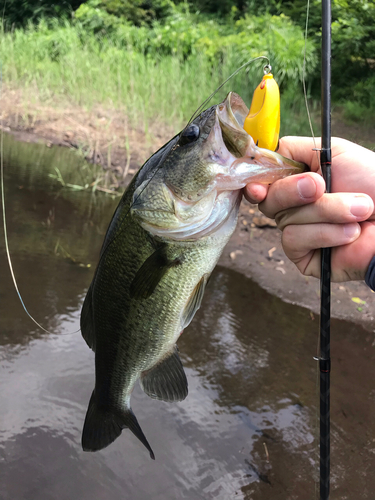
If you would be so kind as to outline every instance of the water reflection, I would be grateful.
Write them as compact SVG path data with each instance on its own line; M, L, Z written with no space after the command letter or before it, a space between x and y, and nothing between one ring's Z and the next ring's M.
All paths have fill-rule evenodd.
M68 317L71 312L77 311L85 288L89 285L93 270L90 266L95 266L102 239L117 201L107 196L61 189L61 185L48 175L57 165L63 175L82 167L83 159L66 149L54 147L50 148L39 144L25 144L16 142L11 136L6 135L4 145L6 211L9 242L13 264L20 290L31 313L49 330L58 331L61 325L56 322L56 317L66 311ZM1 308L11 313L2 316L2 332L0 343L23 343L43 334L30 323L25 329L23 321L24 313L16 298L16 292L11 284L8 268L4 257L0 261L2 284L0 292ZM3 257L5 250L3 236L1 232L0 250Z
M18 189L17 168L7 173L7 209L14 266L24 298L33 314L55 333L50 335L39 332L21 310L6 267L2 245L0 380L1 394L0 417L0 499L5 500L95 499L170 500L229 499L276 500L313 498L316 469L316 445L313 441L316 430L316 367L313 359L318 327L306 310L281 302L238 273L218 267L209 283L203 305L191 325L184 333L179 344L189 383L189 396L184 402L173 404L150 400L137 386L132 399L133 408L156 455L156 462L151 461L147 453L130 432L126 432L109 448L94 454L82 453L80 446L82 424L94 381L93 355L79 334L70 333L78 329L80 309L86 288L90 282L105 228L114 208L114 202L103 197L97 203L84 193L58 192L56 187L34 180L28 185L22 177L23 189ZM332 389L333 399L333 498L370 498L375 486L372 471L375 465L374 444L374 393L371 375L375 359L372 336L356 326L334 321L332 349L335 354ZM54 250L58 237L67 247L75 262ZM44 221L53 206L56 220L47 227ZM91 268L81 267L78 262L94 264Z

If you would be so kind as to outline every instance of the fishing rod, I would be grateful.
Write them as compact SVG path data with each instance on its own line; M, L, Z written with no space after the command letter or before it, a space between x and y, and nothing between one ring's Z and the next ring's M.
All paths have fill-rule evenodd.
M330 349L330 324L331 302L331 248L322 248L321 253L321 287L320 332L320 355L319 359L320 379L320 500L328 500L330 489L330 372L331 368ZM331 0L322 0L322 32L321 55L321 139L320 161L322 173L326 184L326 192L331 193Z

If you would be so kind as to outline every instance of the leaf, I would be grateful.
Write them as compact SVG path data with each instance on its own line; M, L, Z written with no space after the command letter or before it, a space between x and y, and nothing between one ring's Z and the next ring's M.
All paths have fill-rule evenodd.
M362 305L366 304L366 301L363 300L357 297L352 297L352 299L351 299L354 303Z

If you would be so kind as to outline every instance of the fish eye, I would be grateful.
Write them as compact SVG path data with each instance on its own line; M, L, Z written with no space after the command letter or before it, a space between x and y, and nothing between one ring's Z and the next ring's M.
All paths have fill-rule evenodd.
M198 139L200 135L200 130L198 126L197 125L193 123L188 126L182 133L179 140L179 144L180 146L184 146L186 144L192 143Z

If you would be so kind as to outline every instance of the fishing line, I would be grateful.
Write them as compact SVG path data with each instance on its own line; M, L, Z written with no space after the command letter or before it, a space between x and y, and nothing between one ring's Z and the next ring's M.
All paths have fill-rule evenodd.
M1 131L1 139L0 137L1 145L0 144L1 152L0 166L1 172L1 194L2 202L3 224L5 244L6 253L10 272L15 289L22 306L24 310L31 320L42 330L47 333L53 334L36 321L29 312L25 305L19 290L15 276L13 268L9 250L7 228L6 221L5 206L4 183L4 175L3 152L3 128ZM0 86L0 101L1 99L1 84ZM1 73L0 78L1 80Z
M241 66L236 70L210 95L197 109L193 114L186 126L183 130L184 131L197 115L202 111L204 107L212 98L226 83L243 69L254 62L261 59L265 59L267 60L267 64L270 65L269 57L265 56L259 56L257 57L252 59L248 61Z
M198 115L202 112L203 109L208 103L225 84L236 75L243 69L258 60L265 59L267 60L267 65L270 66L270 59L266 56L258 56L258 57L251 59L242 65L238 68L223 82L217 88L195 111L186 125L181 132L171 139L172 140L179 135L181 135ZM178 146L177 142L171 149L166 156L160 160L160 164L155 170L148 180L143 188L138 194L128 208L128 209L124 216L122 221L119 226L116 235L108 243L104 248L101 253L98 266L102 258L111 244L116 241L116 239L120 233L123 224L132 207L136 202L148 186L151 181L162 167L162 164L169 156Z
M314 148L316 151L319 166L320 168L320 160L316 144L316 141L314 132L310 113L308 103L305 78L306 72L306 54L307 48L308 26L309 20L310 0L307 0L306 19L305 29L304 44L304 55L303 64L302 79L304 95L305 104L310 128L314 144Z
M0 151L0 166L1 188L2 213L5 247L9 268L14 286L19 299L24 310L27 315L40 329L49 334L55 334L45 328L33 318L33 316L29 312L23 300L20 292L18 286L16 278L14 272L9 248L7 227L6 220L5 201L4 178L4 162L3 160L4 142L3 119L1 119ZM1 103L2 91L2 65L0 61L0 101ZM78 331L61 334L64 335L77 333L81 330L76 330Z
M320 403L318 412L318 405L316 406L315 441L319 443L317 464L319 463L318 475L319 479L315 482L315 498L328 499L329 495L330 471L330 443L329 392L330 350L329 346L330 328L330 261L331 257L330 248L322 248L321 253L321 294L320 317L320 329L318 333L317 354L313 359L320 362L316 366L316 395ZM331 139L330 108L330 32L324 24L328 20L330 29L331 17L331 9L329 0L325 5L322 0L322 129L321 148L317 148L308 105L305 80L306 60L306 48L310 1L307 0L305 38L305 42L302 77L306 108L312 136L320 170L326 182L327 192L330 192ZM323 55L325 44L329 53L329 57L325 63ZM323 77L326 81L323 92ZM328 117L323 115L323 108ZM323 171L323 163L326 171ZM329 88L327 92L327 81ZM318 482L320 487L318 492Z
M306 66L306 56L307 46L308 26L309 20L310 0L307 0L305 32L303 70L302 77L304 96L306 109L311 132L314 144L314 149L316 153L319 168L322 172L320 150L317 146L310 113L308 103L305 80ZM320 409L318 409L318 405L316 405L315 420L315 442L320 444L320 430L319 426L320 422ZM320 368L317 363L316 368L316 396L319 401L320 394ZM320 482L319 472L320 474L319 466L317 465L318 470L317 479L314 481L315 485L315 498L318 499L320 494L318 486ZM318 330L317 341L317 355L313 358L316 362L320 360L320 340L321 336ZM319 445L317 449L317 463L319 465L320 459Z
M34 318L29 312L21 296L13 268L8 242L8 235L6 222L5 201L4 178L3 145L3 118L1 118L0 156L1 197L2 201L3 225L4 231L5 247L9 268L14 286L19 299L24 310L27 315L40 329L49 334L55 334L45 328L39 323ZM258 60L265 59L268 65L270 64L269 58L265 56L259 56L248 61L235 70L196 110L180 134L183 133L190 124L199 114L207 104L225 84L243 69ZM173 146L166 156L150 177L146 184L128 208L126 212L115 236L110 240L101 253L99 264L109 247L116 239L120 233L124 221L128 215L132 207L147 187L159 170L161 169L162 165L175 148ZM0 102L2 95L2 67L0 62ZM69 332L61 335L69 335L77 333L81 330L79 329L73 332ZM4 4L3 17L3 25L4 23L5 5Z
M23 300L19 290L12 263L8 241L8 236L6 220L5 200L4 177L4 139L3 120L3 116L1 116L0 131L0 174L1 196L2 213L5 247L9 269L16 292L23 308L28 317L42 330L47 333L53 335L54 333L49 331L40 324L34 318L29 312ZM0 103L2 96L2 84L3 82L2 61L0 61ZM4 32L5 7L6 3L5 0L2 16L2 23L1 30L3 34ZM77 333L81 330L79 329L74 332L70 332L60 335L68 335Z

